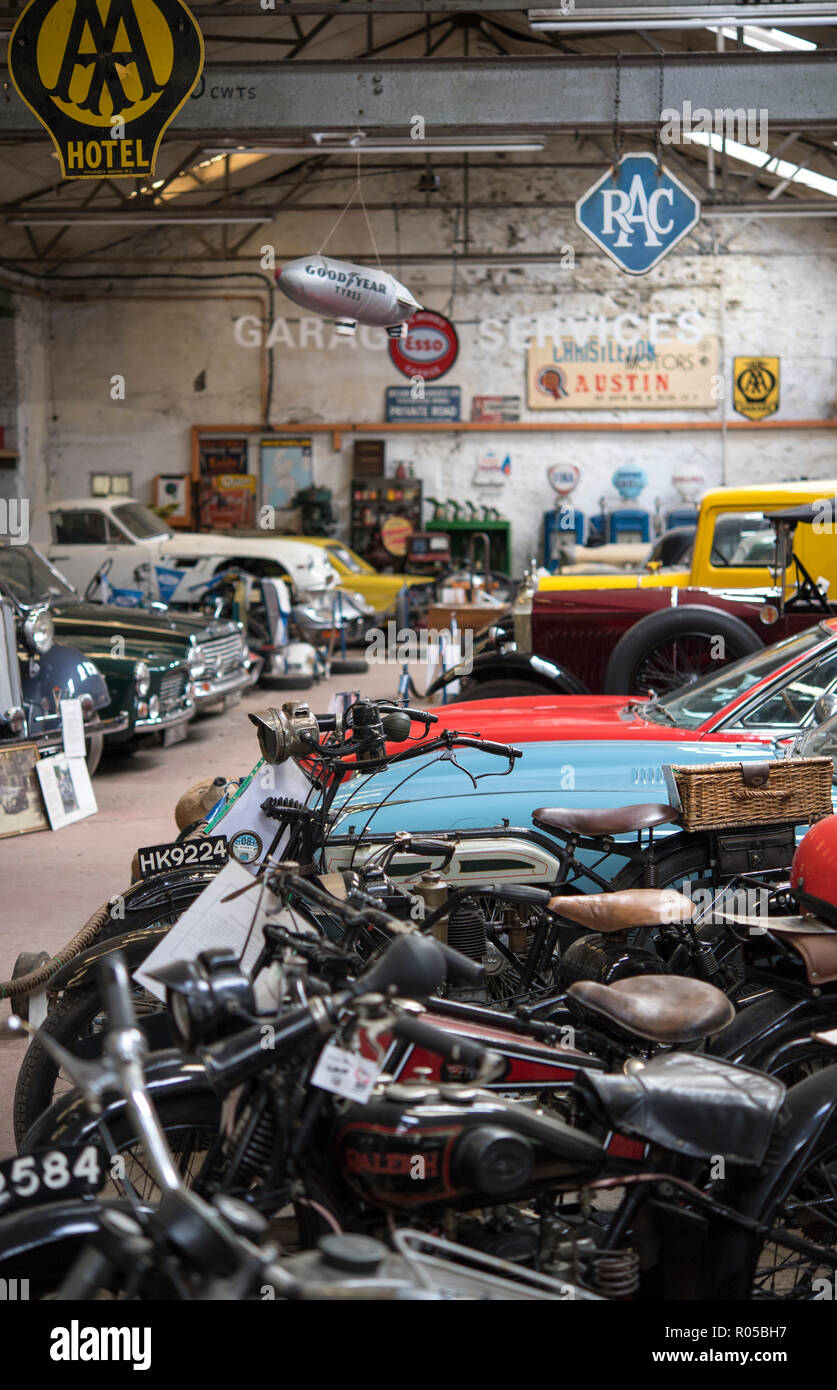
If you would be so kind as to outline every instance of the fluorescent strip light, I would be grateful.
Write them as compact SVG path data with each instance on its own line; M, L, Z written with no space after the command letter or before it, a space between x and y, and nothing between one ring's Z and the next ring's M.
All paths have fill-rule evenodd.
M762 51L817 50L817 43L777 29L759 29L744 25L742 34L743 42L747 45ZM720 28L708 25L709 31L736 41L738 31L734 28Z
M44 217L30 215L9 219L8 225L15 226L114 226L137 225L237 225L269 223L273 219L266 215L252 216L234 215L200 216L191 217L187 215L167 216L157 216L153 214L128 213L124 215L109 215L105 217L97 217L91 214L78 216L69 213L64 216L48 215Z
M528 14L530 28L541 31L556 30L569 33L595 32L615 29L671 29L719 27L776 27L777 21L790 23L794 27L829 24L836 18L834 4L758 4L750 5L640 6L569 8L565 9L529 9Z
M837 180L799 166L788 161L769 157L762 151L724 137L714 132L695 131L681 137L680 145L694 143L710 147L719 153L725 146L728 156L775 175L778 179L811 187L837 199Z
M507 152L540 152L544 150L544 142L533 140L514 142L461 142L445 143L439 140L407 141L388 143L383 140L355 145L309 144L282 144L270 147L239 146L226 148L213 147L210 152L214 154L254 154L263 156L278 155L312 155L321 154L353 156L365 153L382 154L386 153L423 155L456 152L464 153Z

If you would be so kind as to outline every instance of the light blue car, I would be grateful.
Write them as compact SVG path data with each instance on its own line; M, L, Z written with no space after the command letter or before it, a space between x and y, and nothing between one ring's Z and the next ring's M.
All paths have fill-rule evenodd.
M335 819L324 857L327 870L345 869L365 858L371 848L399 832L456 835L457 849L449 876L462 881L552 883L558 878L560 841L532 823L533 812L542 807L560 807L575 811L651 803L670 803L672 799L663 763L701 767L722 762L752 762L782 755L785 749L754 742L596 740L521 744L522 756L506 776L501 758L472 750L457 751L455 763L443 754L351 778L340 790L332 808ZM673 873L660 883L675 882L708 860L705 843L686 837L678 824L663 823L653 829L655 840L669 839ZM424 856L403 855L393 862L390 872L400 872L407 883L438 862ZM610 879L626 861L617 853L599 864L599 871ZM586 865L601 860L601 855L582 850L578 856ZM614 840L636 846L637 834L615 834ZM575 885L589 892L601 884L582 878ZM757 846L747 867L760 867Z

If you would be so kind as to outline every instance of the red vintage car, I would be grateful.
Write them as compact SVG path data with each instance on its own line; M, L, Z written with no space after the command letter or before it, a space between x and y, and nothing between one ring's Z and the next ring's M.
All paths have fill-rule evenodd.
M441 726L479 734L500 742L523 743L574 740L668 740L675 742L708 739L731 742L788 739L837 712L837 616L822 621L665 696L627 700L622 696L547 696L480 700L449 704L435 709Z
M811 625L819 618L837 613L826 597L830 580L837 579L833 496L771 511L753 510L757 489L718 490L704 498L690 570L596 576L553 576L523 587L515 604L512 627L492 631L466 675L458 668L430 686L431 695L460 677L462 699L520 697L542 691L574 695L587 692L661 694ZM806 484L808 492L827 484ZM716 499L729 490L733 500Z

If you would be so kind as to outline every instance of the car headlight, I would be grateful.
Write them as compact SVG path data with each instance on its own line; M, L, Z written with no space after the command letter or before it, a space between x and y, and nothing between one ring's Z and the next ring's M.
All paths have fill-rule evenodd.
M46 653L54 644L54 625L52 617L48 609L42 607L32 609L24 623L24 637L31 650L41 654Z
M196 644L190 647L187 659L191 678L196 680L205 673L206 667L206 659L202 648Z
M143 661L138 661L135 667L135 681L137 692L140 697L144 697L149 693L151 680L149 666Z

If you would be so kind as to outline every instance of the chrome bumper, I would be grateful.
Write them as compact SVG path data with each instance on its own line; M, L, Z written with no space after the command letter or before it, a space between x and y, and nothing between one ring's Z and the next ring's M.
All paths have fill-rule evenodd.
M205 708L221 700L230 693L244 690L250 682L250 672L242 665L239 669L225 676L208 678L203 677L192 681L191 686L192 697L197 709Z
M56 730L38 734L29 734L7 739L0 737L0 750L35 744L39 751L50 753L63 751L63 737L61 727ZM122 713L109 719L94 718L84 723L85 736L108 735L123 732L129 727L129 714Z
M195 715L195 704L190 701L185 708L178 708L158 715L154 717L149 716L143 719L137 719L134 724L134 731L139 733L154 732L170 727L179 723L189 722Z

